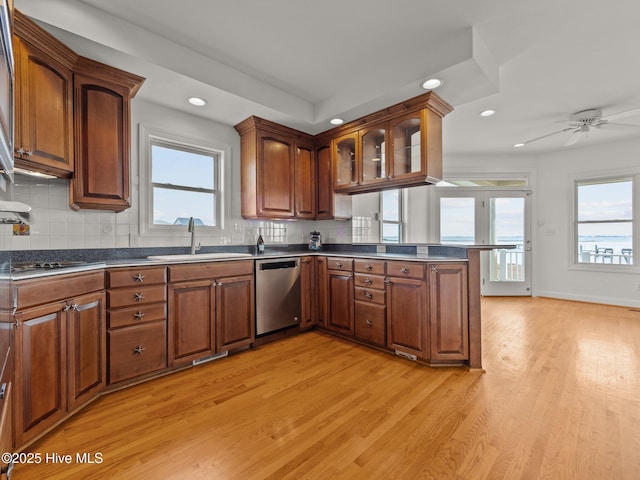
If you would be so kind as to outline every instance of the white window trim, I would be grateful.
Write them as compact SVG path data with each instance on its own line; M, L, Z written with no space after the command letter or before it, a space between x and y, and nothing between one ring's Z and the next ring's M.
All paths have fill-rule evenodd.
M569 251L569 269L577 271L624 273L637 275L640 271L640 258L635 254L639 251L640 243L640 192L640 172L636 169L625 168L627 169L599 170L570 175L571 186L570 190L571 200L569 204L571 209L569 213L570 225L568 253ZM578 230L578 224L577 183L582 182L594 182L621 179L631 178L633 183L633 196L632 200L633 212L632 222L633 226L633 239L634 265L600 263L584 263L578 262L578 244L577 240Z
M398 188L395 190L399 190L399 217L399 221L385 221L383 217L383 192L379 192L379 239L381 244L387 244L392 245L403 244L406 232L405 231L406 220L405 215L406 207L405 209L406 197L406 188ZM383 238L384 226L386 224L393 224L399 226L399 242L384 242Z
M218 235L224 230L226 218L229 218L228 203L226 193L230 180L228 177L226 165L231 159L231 146L200 138L191 137L153 127L146 126L141 124L139 128L139 172L140 184L139 188L140 202L140 236L147 237L181 238L188 235L185 226L167 225L153 225L153 202L152 198L153 192L151 174L151 144L155 141L166 144L168 142L190 149L208 150L219 155L218 169L219 187L219 200L216 214L221 219L218 226L199 226L198 230L204 235Z

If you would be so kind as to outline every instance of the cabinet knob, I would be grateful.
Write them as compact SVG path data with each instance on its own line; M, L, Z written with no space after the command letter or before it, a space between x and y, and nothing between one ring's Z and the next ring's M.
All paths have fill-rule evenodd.
M371 320L367 319L365 319L365 324L370 327L374 326L373 325L373 322Z
M35 152L31 151L28 151L24 152L26 155L30 157L34 155L32 154Z
M144 352L145 348L139 345L138 344L133 350L134 355L140 355Z
M133 277L136 282L138 282L142 283L144 279L144 275L140 273Z
M373 296L370 292L366 291L365 290L364 294L367 299L371 300L373 297Z
M439 272L438 271L437 266L435 265L431 265L431 271L435 273Z
M133 314L134 318L138 320L142 320L145 314L141 311L139 311Z
M338 262L337 261L336 265L340 270L342 267L342 263Z
M366 268L367 271L372 271L373 267L369 264L367 264L365 268Z
M387 285L391 284L392 283L390 279L390 277L389 279L388 277L384 279L384 283Z
M402 272L400 273L408 274L409 272L408 268L404 266L402 266L400 270Z
M20 156L21 155L25 153L25 150L24 149L20 147L21 148L16 149L16 154L17 152Z
M137 301L142 301L140 300L144 299L144 294L139 292L134 294L134 300Z
M368 278L365 278L364 281L365 284L371 286L373 282Z

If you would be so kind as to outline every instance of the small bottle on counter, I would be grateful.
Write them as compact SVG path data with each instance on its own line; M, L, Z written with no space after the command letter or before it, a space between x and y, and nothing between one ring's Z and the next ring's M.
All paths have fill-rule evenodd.
M261 231L259 228L259 232L257 240L257 253L260 254L264 254L265 248L264 240L261 233Z

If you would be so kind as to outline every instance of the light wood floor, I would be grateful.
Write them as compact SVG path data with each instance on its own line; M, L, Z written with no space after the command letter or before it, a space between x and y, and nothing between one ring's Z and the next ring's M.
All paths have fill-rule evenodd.
M311 332L102 397L29 450L33 452L67 454L102 453L103 464L18 466L14 472L14 480L35 479L337 479L639 479L640 475L640 313L630 309L545 299L484 298L483 309L485 373L457 368L430 368L315 332Z

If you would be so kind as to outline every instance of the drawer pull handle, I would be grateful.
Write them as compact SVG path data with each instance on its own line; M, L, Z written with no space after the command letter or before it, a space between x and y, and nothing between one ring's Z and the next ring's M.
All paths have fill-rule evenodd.
M135 293L134 296L134 300L136 301L140 301L144 299L144 294L142 293Z
M408 268L404 266L402 266L400 270L402 272L400 273L408 274L409 272Z
M363 280L365 281L364 282L365 284L370 286L370 284L371 286L373 282L368 278L367 278Z
M365 319L365 322L367 326L371 327L373 326L373 322L371 320L367 319Z
M437 267L436 265L432 265L431 267L431 271L435 273L439 272L438 271Z
M367 271L372 271L373 267L369 264L367 264L365 268L366 268Z
M364 294L367 299L371 300L373 297L373 296L370 292L366 291L365 290Z
M342 267L342 263L338 262L337 261L336 265L338 269L341 269Z
M135 319L140 320L142 320L145 314L143 312L139 311L133 315Z
M144 279L144 275L140 273L132 277L134 278L136 282L138 282L142 283Z
M140 355L144 352L145 348L139 345L134 348L133 351L135 355Z

